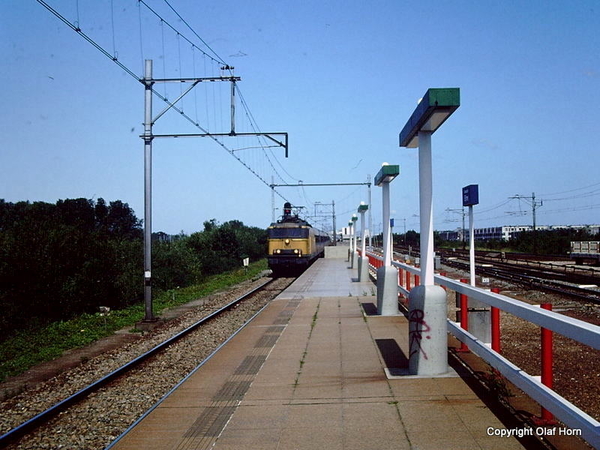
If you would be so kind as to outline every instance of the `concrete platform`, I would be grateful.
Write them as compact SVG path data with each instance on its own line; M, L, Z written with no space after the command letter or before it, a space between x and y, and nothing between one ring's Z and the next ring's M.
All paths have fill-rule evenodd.
M216 449L220 450L355 449L512 449L523 448L515 438L489 436L495 431L505 428L461 377L431 378L388 378L385 373L407 366L408 324L404 316L392 317L365 316L362 311L372 309L376 300L374 284L355 282L356 270L349 270L347 261L340 259L320 259L251 323L159 405L113 447L117 449Z
M344 243L339 243L335 246L328 246L324 248L324 257L328 259L331 258L347 259L348 256L349 246Z

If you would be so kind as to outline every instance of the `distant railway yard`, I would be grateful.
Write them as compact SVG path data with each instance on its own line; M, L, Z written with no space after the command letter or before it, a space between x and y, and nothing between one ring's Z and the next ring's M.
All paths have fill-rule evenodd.
M499 288L502 294L531 304L551 303L553 311L600 326L600 271L599 267L578 265L566 258L525 256L495 252L478 252L476 260L477 285L486 288ZM597 420L600 419L600 355L598 351L554 333L554 390ZM540 327L509 314L501 314L501 343L502 355L531 375L541 374L540 353ZM442 253L442 264L449 276L456 278L469 278L469 252L455 251ZM514 389L514 399L508 399L516 411L520 409L520 398L523 394ZM449 304L449 316L454 320L455 308ZM519 410L527 416L532 413Z
M499 252L487 252L479 251L476 256L476 273L484 278L489 277L510 281L544 291L562 294L588 302L598 303L600 299L600 267L580 264L576 264L570 259L563 257L541 256ZM460 251L443 251L441 255L444 263L448 266L469 271L469 257L468 252Z

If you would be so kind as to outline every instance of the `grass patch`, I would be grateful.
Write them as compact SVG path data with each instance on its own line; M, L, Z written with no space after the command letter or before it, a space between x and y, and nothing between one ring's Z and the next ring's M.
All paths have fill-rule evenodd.
M298 370L294 384L294 388L298 386L299 380L302 370L304 364L306 359L308 347L313 330L315 326L318 318L318 314L320 306L320 302L319 301L315 312L312 319L310 332L309 333L306 346L300 361L299 370Z
M117 330L127 327L133 327L135 323L143 319L145 312L144 304L141 302L125 309L112 311L106 316L99 313L82 315L67 321L56 322L42 327L23 330L0 344L0 382L11 376L17 375L40 363L58 358L67 350L82 347L112 334ZM158 316L164 309L184 304L255 277L267 268L266 259L250 264L247 272L243 269L232 271L209 277L200 284L155 294L153 301L154 311Z

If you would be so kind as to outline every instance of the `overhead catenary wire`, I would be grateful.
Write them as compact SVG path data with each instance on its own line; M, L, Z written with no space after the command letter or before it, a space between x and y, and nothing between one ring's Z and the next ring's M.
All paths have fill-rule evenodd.
M595 190L588 192L572 196L559 198L555 199L544 199L547 201L560 201L576 199L591 197L598 195L600 195L600 189L595 189Z
M140 82L140 77L116 58L112 55L85 33L81 30L80 26L72 23L47 3L43 0L35 0L43 6L71 29L76 32L89 43L95 48L112 61L116 64L130 76Z
M225 64L225 62L220 58L216 54L209 45L205 43L202 39L198 37L205 46L210 49L213 54L218 57L216 58L210 55L199 47L192 41L183 34L181 33L143 0L136 0L141 4L145 6L148 10L158 18L164 22L173 32L181 34L181 37L210 59L220 64ZM189 27L189 25L182 18L181 20ZM192 31L196 36L196 34L192 29ZM178 14L175 10L174 12L178 15ZM172 9L174 8L169 5Z
M594 183L589 185L579 187L563 191L543 194L538 195L539 198L543 197L543 202L552 202L569 201L572 206L558 209L542 209L535 213L540 216L547 216L560 213L577 211L592 210L600 208L600 204L582 205L573 206L573 201L582 199L593 198L600 195L600 187L592 190L574 195L557 198L546 198L548 197L568 194L596 187L600 185L600 183ZM492 220L505 219L509 217L513 218L517 216L524 217L531 215L531 211L523 210L520 201L524 200L531 206L531 200L530 198L517 195L488 208L475 210L474 213L477 217L479 222ZM485 218L485 214L498 209L514 201L519 200L519 207L517 211L507 211L503 214ZM452 220L445 219L442 223L450 223Z
M227 65L223 59L201 38L189 24L172 6L168 1L169 0L164 0L165 2L169 7L178 17L190 30L215 56L220 63L226 65Z
M163 78L167 78L166 63L167 55L166 57L165 45L164 26L164 22L161 18L160 22L161 34L162 57ZM163 90L165 98L167 98L167 87L166 83L163 83Z
M138 13L139 30L140 50L141 62L140 67L144 67L145 60L144 56L143 41L143 32L142 21L141 6L139 2L137 3Z
M79 28L80 21L79 6L79 0L76 0L76 17L77 19L75 23L77 28Z
M238 85L236 83L235 87L238 97L246 115L249 121L250 126L253 132L260 133L261 131L257 124L252 113L249 108L247 103ZM265 156L271 167L273 171L281 181L285 181L278 171L274 166L271 160L265 151ZM264 151L265 148L272 148L273 146L264 143L264 137L260 136L256 136L256 137ZM289 174L281 164L277 158L273 155L271 149L270 151L273 157L278 164L281 168L289 177L295 181L299 181Z
M256 136L255 138L259 144L259 146L271 170L278 179L285 182L284 178L277 169L272 160L274 159L285 174L292 179L298 181L298 179L292 176L283 166L277 157L274 155L272 150L273 146L265 144L265 138L261 136ZM167 0L164 0L167 5L188 28L212 53L219 62L225 66L221 69L228 71L233 76L233 68L213 49L208 45L182 16L175 9ZM253 115L238 85L234 84L234 89L247 116L252 130L256 133L261 132ZM259 177L263 183L267 184L262 176L261 177L244 162L240 158L235 155L235 149L228 149L229 152L253 173ZM284 200L289 201L277 189L273 189L275 193ZM213 85L213 103L217 103L214 99L215 95L215 89ZM215 141L222 145L222 141L218 137ZM150 10L159 17L161 17L155 10ZM214 60L211 56L205 53L205 55ZM175 28L169 25L175 31L179 34ZM218 104L222 107L222 100ZM216 125L216 116L213 121ZM220 116L222 120L223 115L221 112ZM244 149L250 146L245 146ZM143 0L140 1L145 4ZM221 121L221 127L223 126ZM305 191L304 196L306 197Z
M224 65L224 70L229 71L230 75L233 75L231 66L225 62L223 58L211 47L207 44L191 26L167 0L164 0L167 5L198 39L211 51L215 58L213 58L205 52L200 49L206 56ZM249 118L249 122L254 132L259 133L261 132L253 115L248 106L238 85L236 83L235 89L246 114ZM284 180L272 163L271 159L265 150L263 149L273 147L264 145L264 137L258 136L256 138L261 144L265 157L269 163L270 166L279 179ZM271 153L273 158L277 161L278 165L283 169L290 178L297 180L286 171L281 164L276 156ZM156 16L161 17L157 12L148 7ZM176 29L167 23L174 31L180 34ZM138 0L142 3L147 6L143 0ZM183 36L186 40L188 39ZM195 47L193 43L191 44Z
M143 78L138 75L131 69L118 59L116 52L116 40L113 38L113 52L112 54L82 30L79 20L79 6L77 1L77 24L73 23L58 11L51 6L44 0L37 0L39 4L45 8L66 25L78 34L101 53L115 63L126 73L139 82L144 82ZM226 70L230 70L228 65L219 57L213 49L209 46L194 31L194 33L202 42L215 56L213 57L199 47L177 30L168 22L163 18L143 0L137 0L138 4L144 6L161 21L161 26L165 25L176 33L177 37L186 40L192 47L200 52L213 63L217 63L225 65ZM198 122L189 117L183 110L168 100L167 91L164 91L164 95L159 93L156 89L152 88L152 93L168 105L186 119L186 120L206 134L210 134L209 130L210 126L206 128L201 126ZM241 158L236 155L233 150L229 148L224 144L223 140L216 136L208 136L238 161L264 184L269 187L271 187L269 183L257 171ZM143 30L140 10L138 10L140 45L140 52L144 61L143 36ZM163 70L166 76L166 52L163 44ZM191 29L189 25L169 4L168 6L176 13L187 26ZM213 104L216 104L216 96L213 83ZM287 200L278 190L276 192L278 196L287 201ZM263 151L273 169L273 165L263 148ZM216 124L217 120L214 116L212 124ZM244 108L249 111L246 103ZM111 17L112 15L112 5L111 7ZM213 64L213 75L214 73L214 64Z
M181 50L180 39L180 35L181 34L177 33L177 48L178 52L179 72L179 76L183 76L182 72L181 59ZM180 91L180 95L184 94L183 93L183 83L179 83ZM181 98L181 109L183 112L184 106L183 108L184 102L184 98Z
M112 34L113 54L114 58L118 58L118 54L116 48L115 30L114 13L114 0L111 0L110 8L111 10L111 22Z
M600 182L589 185L577 188L572 189L570 190L553 193L540 194L541 196L548 197L555 195L560 195L569 193L581 190L590 188L595 186L599 186Z
M197 123L199 122L198 117L197 93L197 89L193 89L194 99L194 106L195 118ZM197 77L195 54L194 48L192 46L192 53L193 69L192 74L193 72L193 77Z

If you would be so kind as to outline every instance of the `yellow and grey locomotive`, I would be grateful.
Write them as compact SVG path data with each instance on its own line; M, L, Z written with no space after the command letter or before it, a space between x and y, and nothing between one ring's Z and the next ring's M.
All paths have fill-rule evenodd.
M304 270L317 258L323 255L324 248L330 241L329 235L312 227L309 223L293 214L291 204L287 201L284 205L284 213L281 220L271 224L268 229L268 265L275 275L296 274Z

